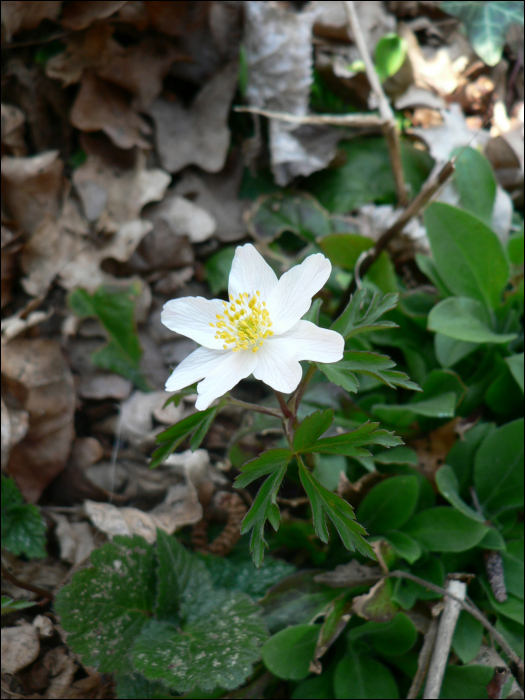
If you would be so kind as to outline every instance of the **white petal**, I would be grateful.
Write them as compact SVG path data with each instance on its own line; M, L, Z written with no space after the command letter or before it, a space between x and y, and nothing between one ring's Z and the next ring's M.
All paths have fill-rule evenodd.
M177 367L167 381L165 387L167 391L177 391L190 385L211 373L224 361L224 357L231 351L225 350L211 350L202 346L196 350L183 360Z
M254 247L251 243L246 245L237 247L229 278L229 293L230 297L237 298L240 293L246 292L250 294L260 291L261 301L266 300L272 290L278 283L276 274Z
M171 330L190 338L199 344L212 349L222 349L224 342L220 339L214 339L216 329L209 325L217 322L216 315L222 313L224 308L221 300L207 300L202 297L185 297L168 301L164 306L161 315L161 322Z
M279 340L288 340L293 343L296 348L296 352L295 356L298 361L308 360L317 362L328 363L336 362L342 359L343 355L345 342L343 336L336 332L321 328L310 322L300 320L293 328L279 336Z
M264 341L257 353L257 365L253 372L254 377L262 381L277 391L289 393L295 390L302 377L302 369L295 356L296 348L294 340L282 340L278 338L271 338Z
M267 307L272 323L272 330L275 335L279 335L293 327L310 308L312 296L320 290L330 276L331 268L331 262L321 254L315 254L306 258L301 265L294 267L283 275L273 289L267 300Z
M197 401L195 405L198 410L203 410L207 408L213 400L221 396L232 388L239 382L253 372L257 362L256 354L249 350L234 352L225 350L225 355L219 366L214 369L204 380L197 385L198 397Z

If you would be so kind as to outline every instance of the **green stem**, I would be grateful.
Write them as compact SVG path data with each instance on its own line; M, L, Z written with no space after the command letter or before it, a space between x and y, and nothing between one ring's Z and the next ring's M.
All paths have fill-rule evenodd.
M284 416L288 418L295 418L294 414L289 408L286 402L282 393L275 390L275 394L279 403L279 404Z
M306 374L297 388L295 392L289 401L288 407L295 417L301 401L305 391L309 383L313 377L317 369L316 365L312 363L309 368Z
M283 416L282 416L281 412L276 409L261 406L247 402L242 401L234 398L228 395L228 402L233 405L241 407L245 409L254 411L275 417L282 420Z

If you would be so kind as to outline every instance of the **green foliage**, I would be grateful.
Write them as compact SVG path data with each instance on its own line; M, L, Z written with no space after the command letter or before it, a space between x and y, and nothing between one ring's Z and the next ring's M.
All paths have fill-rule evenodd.
M1 615L5 615L22 610L29 607L36 605L36 603L32 601L22 600L14 600L8 596L1 596Z
M449 156L457 158L453 184L460 197L460 203L463 208L481 219L490 226L492 217L497 185L494 173L489 161L478 150L471 148L455 148Z
M272 636L265 644L262 649L262 657L265 664L270 671L279 678L294 680L303 680L309 673L310 664L313 658L319 634L319 627L315 625L307 625L303 624L289 627Z
M218 251L208 258L205 264L206 274L207 281L213 295L216 296L223 291L227 291L228 287L228 279L235 252L235 246L228 246Z
M405 60L407 52L407 48L406 41L393 32L382 37L377 43L375 49L375 68L382 83L388 78L396 74L403 64Z
M69 633L69 643L85 662L99 667L101 671L128 674L136 669L149 681L159 681L178 692L187 692L198 686L207 692L218 686L229 691L241 684L251 672L252 665L260 656L260 646L268 637L259 610L245 593L216 588L204 563L190 553L175 539L157 530L158 545L156 549L139 537L116 537L114 541L94 551L91 558L94 567L75 573L70 584L61 589L56 600L56 610L62 625Z
M1 480L1 546L15 555L23 555L30 559L46 557L46 526L37 507L32 504L25 503L22 495L16 485L15 481L2 475Z
M354 233L340 233L338 234L328 235L319 241L320 248L333 264L338 265L344 269L353 271L358 259L363 252L370 249L374 245L374 241L370 238Z
M365 497L361 503L357 512L358 521L372 534L382 533L391 530L398 530L412 515L416 507L419 493L419 483L417 477L413 475L395 476L376 485Z
M351 645L344 657L337 664L334 675L334 695L336 699L351 698L373 698L389 700L396 700L399 696L399 691L393 676L386 666L370 656L367 650L362 647Z
M433 308L428 317L428 324L429 330L435 331L445 336L461 341L471 343L488 343L505 344L516 338L516 334L499 334L492 329L493 324L490 314L481 302L471 298L463 297L452 297L442 301Z
M488 66L495 66L501 58L507 32L510 26L514 24L523 24L523 3L511 0L490 0L483 2L472 0L447 0L441 2L441 9L445 12L458 18L464 22L470 42L478 55Z
M389 357L370 352L358 351L347 351L340 362L329 364L318 363L318 368L335 384L344 388L350 392L356 392L359 387L359 382L355 376L354 371L376 379L391 388L398 386L417 391L421 391L420 387L409 379L405 373L391 370L396 365Z
M468 517L454 508L440 506L427 509L417 514L404 526L404 530L418 541L431 552L459 552L467 550L478 544L488 532L487 526Z
M109 342L107 346L93 353L91 360L95 365L115 372L131 380L140 389L148 392L150 389L140 369L140 360L142 352L137 332L134 316L135 305L140 292L139 286L135 283L126 291L115 291L105 286L101 287L92 295L82 289L77 289L69 296L69 302L72 309L80 318L96 316L108 334Z
M374 294L368 306L364 306L364 300L367 293L365 289L361 289L356 292L339 318L332 324L331 329L339 333L346 339L362 333L366 333L379 330L396 328L397 324L389 320L377 320L387 312L395 308L398 301L398 294L387 294L383 297L379 294Z

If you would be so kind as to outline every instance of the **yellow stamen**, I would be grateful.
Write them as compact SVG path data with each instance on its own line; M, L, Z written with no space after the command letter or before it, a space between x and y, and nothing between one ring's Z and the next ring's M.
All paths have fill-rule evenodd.
M266 303L260 301L260 291L256 291L253 295L243 292L239 293L237 300L230 296L230 304L223 301L224 309L223 314L216 314L217 322L209 324L218 330L214 338L223 340L223 349L230 349L235 352L241 350L246 350L250 349L256 353L265 339L274 334L270 329L271 323L269 312L265 307Z

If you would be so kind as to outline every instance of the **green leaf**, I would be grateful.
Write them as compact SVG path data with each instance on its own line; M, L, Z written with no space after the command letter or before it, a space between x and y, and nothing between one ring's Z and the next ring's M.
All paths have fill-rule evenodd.
M217 414L223 404L219 403L217 406L213 406L203 411L198 411L172 426L158 435L156 439L157 444L162 444L159 448L154 451L151 457L150 468L155 468L165 460L181 443L187 436L193 435L190 444L191 450L194 451L199 447Z
M360 639L365 639L378 653L389 656L405 655L415 644L418 634L414 624L404 613L398 612L393 619L387 622L377 622L371 621L350 630L348 634L348 640L353 641Z
M346 154L346 163L339 168L327 169L310 177L305 184L328 211L344 214L360 206L371 202L384 203L395 203L395 185L387 147L383 138L372 137L341 142L338 147ZM428 154L415 148L406 142L401 142L401 154L405 179L412 189L412 195L416 194L429 175L433 161Z
M15 600L8 596L1 595L1 615L6 615L39 604L35 601L19 600Z
M154 682L147 680L141 673L136 672L126 674L120 673L115 676L116 686L116 694L117 698L126 698L126 700L167 699L175 698L176 696L168 691L163 683L156 681ZM202 698L206 697L203 694Z
M399 610L399 604L393 599L393 582L391 579L381 578L378 582L371 587L368 593L355 597L353 603L353 609L359 617L376 622L384 623L393 619L397 614Z
M432 418L450 418L455 415L456 399L456 394L453 392L447 392L438 396L422 401L399 405L381 404L377 404L373 405L371 410L372 414L381 420L400 427L407 427L413 423L417 415Z
M319 245L321 249L333 264L341 267L346 270L353 271L360 254L374 246L374 241L370 238L353 233L340 233L326 236L319 241Z
M459 493L463 493L467 490L467 486L471 484L472 473L474 466L475 453L482 442L488 434L494 431L495 425L488 423L480 423L469 430L465 435L463 440L457 440L445 459L447 464L453 468L460 484Z
M346 654L337 664L334 676L334 691L336 699L357 698L374 698L378 700L396 700L399 696L398 688L393 676L385 666L373 658L365 651L357 651L352 644Z
M321 658L336 641L343 631L351 618L351 614L352 599L350 594L345 592L332 601L326 611L325 615L318 637L315 654L316 659Z
M524 449L523 445L524 431L524 420L521 418L502 426L486 437L476 453L474 471L474 481L477 494L482 506L486 513L493 515L510 508L523 507L523 471Z
M357 515L358 521L372 534L380 534L386 531L399 529L412 515L417 503L419 492L419 483L417 477L413 476L395 476L387 479L377 484L368 492L358 508Z
M467 550L479 543L488 531L488 527L467 517L453 508L439 506L424 510L416 515L404 526L404 530L416 539L431 552L459 552Z
M374 294L368 307L364 308L364 300L367 293L366 289L362 289L355 292L347 306L339 318L332 324L331 329L341 334L346 339L358 334L368 332L384 329L397 327L397 325L391 321L377 321L381 316L396 307L399 296L398 294L388 294L382 297L379 293Z
M25 502L14 480L1 475L1 546L17 556L24 555L30 559L46 557L46 525L37 506Z
M524 264L524 233L522 228L521 232L511 236L508 241L507 249L510 262L515 266L519 266Z
M507 543L507 550L501 553L505 574L505 584L508 592L518 598L523 599L524 595L524 565L523 540L515 540Z
M263 597L269 588L273 586L289 575L295 572L295 566L283 560L270 557L266 558L260 569L255 569L251 558L238 561L230 558L205 554L201 558L211 575L214 587L244 592L252 598L257 599Z
M325 672L320 675L316 675L306 679L296 686L291 695L292 700L306 700L311 698L317 700L332 700L334 697L332 678L332 673Z
M443 465L436 473L436 485L439 491L448 502L457 510L462 513L467 517L482 523L485 523L485 518L480 514L465 503L459 495L459 482L453 469L447 465Z
M384 430L377 430L379 423L372 423L368 422L354 430L346 433L317 440L314 444L303 450L303 452L319 452L333 454L342 454L346 456L359 457L370 456L370 452L362 448L362 445L378 444L387 447L393 447L404 443L403 441L392 433Z
M285 192L279 192L261 196L256 202L248 220L248 230L256 239L267 242L273 241L286 231L290 231L308 242L314 242L316 239L341 230L346 231L351 229L350 225L341 218L333 216L321 206L317 200L309 194L305 193L290 194Z
M524 616L525 612L523 599L519 599L512 595L508 595L506 602L499 602L495 599L490 586L484 576L479 578L484 590L489 600L491 606L498 614L510 619L522 625L524 624Z
M505 358L505 362L506 362L514 378L518 384L522 392L524 391L524 352Z
M465 666L457 666L450 664L447 666L439 697L445 700L470 700L473 698L488 698L486 687L494 675L494 668L491 666L471 665Z
M314 526L317 535L324 543L328 542L329 537L326 520L327 515L335 526L345 547L351 551L357 550L365 556L375 559L375 555L372 548L362 537L367 532L355 520L355 515L350 504L337 495L322 486L305 467L299 459L299 472L300 478L311 504Z
M209 257L205 264L207 282L214 297L223 291L227 291L229 276L236 248L233 246L228 246L218 251Z
M317 325L319 321L319 314L323 301L321 298L315 298L310 308L302 318L304 320L309 321Z
M376 287L384 294L391 293L397 293L399 288L393 263L387 251L382 251L377 260L375 260L366 274L364 284L372 283Z
M333 421L334 415L333 409L328 409L324 411L318 410L306 417L299 426L295 433L293 443L294 450L299 453L310 446L324 433L328 430Z
M330 380L346 389L347 387L339 383L343 379L351 386L350 376L359 384L352 372L359 372L378 380L391 388L398 386L414 390L421 391L420 387L411 381L405 373L390 370L396 364L387 356L365 351L348 351L343 353L343 359L339 362L326 365L317 362L318 367Z
M396 554L407 561L411 564L418 560L422 554L422 549L418 542L405 533L393 530L388 530L382 535L391 546L395 553Z
M140 360L142 353L134 317L135 304L140 293L140 287L138 283L133 283L127 291L115 291L103 285L92 295L82 289L76 289L70 294L69 303L73 311L81 318L96 316L107 332L109 337L109 344L100 350L93 353L91 360L95 365L112 371L131 380L141 391L150 391L150 387L144 378L140 369Z
M440 302L431 311L428 318L428 329L458 340L474 343L492 343L501 344L510 342L516 338L516 334L498 334L493 331L490 316L482 303L474 299L463 297L451 297Z
M470 42L478 55L488 66L494 66L500 61L506 37L509 27L515 24L523 25L523 2L508 0L490 0L486 2L478 2L474 0L449 0L441 2L441 9L445 12L458 18L464 22Z
M441 594L406 579L396 579L392 599L405 609L411 609L418 599L423 600L433 600L441 597ZM431 555L426 555L421 560L410 567L410 573L432 583L443 588L445 576L444 567L441 558Z
M250 544L250 550L256 567L260 569L264 556L264 547L268 546L264 538L264 529L267 518L269 520L274 530L278 529L281 517L279 509L276 503L276 497L287 468L286 465L281 467L270 476L268 478L261 487L250 509L244 518L241 525L241 535L253 528L253 531Z
M502 292L507 282L509 273L508 264L500 241L495 233L477 217L465 211L444 203L433 202L425 211L424 218L427 233L437 269L448 288L458 297L467 297L481 302L489 307L497 308L501 301Z
M417 454L413 449L403 446L401 446L375 454L373 457L375 463L382 464L404 464L416 466L418 465L418 458Z
M375 67L381 82L394 75L398 72L406 58L407 49L407 45L405 40L394 33L390 33L383 36L376 44L374 56Z
M237 477L234 484L236 488L244 488L256 479L276 471L277 470L287 466L293 454L289 449L280 448L269 450L263 453L258 457L244 464L241 468L242 474Z
M155 558L154 550L143 538L136 536L132 538L116 536L113 541L92 552L91 557L92 567L75 573L70 584L63 587L57 594L55 606L62 627L68 632L68 643L75 652L80 655L86 665L96 666L103 672L113 672L125 669L128 663L126 658L137 635L150 618L154 607L156 585Z
M432 258L417 252L415 258L417 265L422 273L431 281L438 291L441 297L445 298L451 296L451 292L447 287L445 283L440 276Z
M350 393L356 393L359 387L359 382L356 377L346 366L343 360L342 361L330 364L317 363L318 369L323 372L329 381L341 387Z
M457 157L453 184L460 196L460 202L462 207L481 219L489 226L491 225L492 215L496 193L496 180L490 163L477 149L457 147L450 153L450 157Z
M453 636L452 647L454 651L463 663L466 664L472 661L477 656L482 642L484 629L480 622L467 612L462 609Z
M262 649L262 658L268 670L279 678L298 681L304 679L310 672L309 668L314 656L320 628L316 625L296 625L287 628L272 636L265 644Z
M476 343L467 342L448 337L440 333L436 333L434 337L434 342L436 357L441 366L447 368L451 368L464 358L474 351L477 347Z

